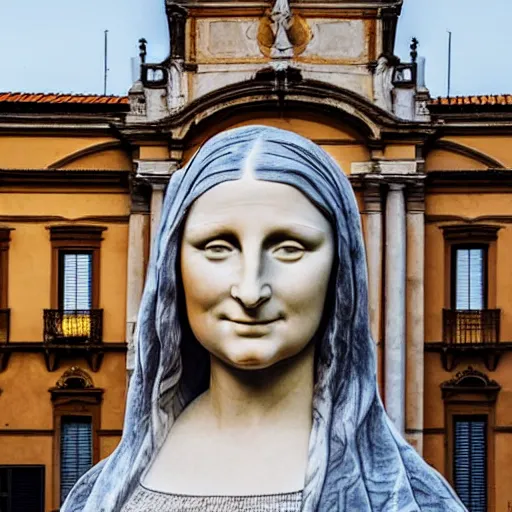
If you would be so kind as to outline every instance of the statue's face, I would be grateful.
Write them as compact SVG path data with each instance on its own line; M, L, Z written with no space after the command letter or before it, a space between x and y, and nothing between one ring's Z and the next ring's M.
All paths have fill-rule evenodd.
M181 252L181 270L188 320L195 337L212 354L229 365L241 369L263 369L297 354L305 348L312 339L320 324L334 257L334 238L330 224L318 209L300 192L292 186L277 183L244 179L220 184L199 197L193 205L185 223Z

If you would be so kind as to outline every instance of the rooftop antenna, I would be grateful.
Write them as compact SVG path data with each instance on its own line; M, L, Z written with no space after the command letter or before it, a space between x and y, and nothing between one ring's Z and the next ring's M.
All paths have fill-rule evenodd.
M447 87L447 97L450 97L451 91L451 73L452 41L452 32L448 30L448 66Z
M104 33L104 90L103 94L105 95L107 94L107 90L108 72L109 71L108 66L108 30L105 30Z

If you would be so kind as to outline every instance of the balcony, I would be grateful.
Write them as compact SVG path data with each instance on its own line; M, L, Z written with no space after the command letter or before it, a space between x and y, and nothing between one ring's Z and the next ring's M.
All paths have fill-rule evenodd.
M443 368L447 371L451 371L464 359L470 359L481 358L489 371L495 371L502 353L512 349L512 343L500 342L500 326L501 310L497 309L471 310L459 310L443 309L443 339L441 343L425 343L426 352L440 352Z
M500 341L500 310L496 309L490 310L451 310L443 309L443 339L444 343L454 345L495 344Z
M96 344L102 342L103 310L50 310L46 309L44 312L44 343L49 344Z
M102 337L103 317L103 310L53 310L45 309L44 314L44 336L43 341L45 361L49 371L53 371L58 368L60 356L69 355L73 357L80 355L85 355L91 369L96 372L101 365L103 354L103 341Z
M44 310L44 341L26 341L18 340L14 342L9 339L10 331L10 309L0 309L0 373L6 370L11 355L29 353L43 354L47 369L51 373L59 368L61 358L68 357L75 359L84 356L92 371L96 372L100 369L104 353L118 352L125 353L127 349L126 341L103 343L103 310Z

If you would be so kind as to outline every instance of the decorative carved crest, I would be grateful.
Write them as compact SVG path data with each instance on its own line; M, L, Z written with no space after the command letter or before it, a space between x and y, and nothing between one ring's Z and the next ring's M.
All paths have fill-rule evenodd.
M94 386L92 379L89 374L77 366L73 366L65 372L57 382L56 387L60 389L86 389L93 388Z
M477 388L500 388L499 384L495 381L490 379L487 375L475 369L471 365L468 368L457 373L454 378L441 384L442 388L451 387L468 388L466 387Z
M266 15L261 19L257 37L261 52L266 56L275 59L290 59L300 54L304 51L311 40L312 34L307 22L301 17L293 13L289 4L289 0L276 0L274 6L271 11L267 11Z
M501 387L496 381L492 380L485 374L469 366L468 368L458 373L450 380L446 381L441 384L442 397L445 403L469 403L480 402L491 403L495 402Z

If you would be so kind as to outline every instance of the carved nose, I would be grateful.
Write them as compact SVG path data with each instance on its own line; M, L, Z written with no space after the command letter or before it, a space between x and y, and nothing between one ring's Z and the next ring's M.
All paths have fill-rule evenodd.
M231 295L240 305L246 309L256 309L270 299L272 292L270 285L266 284L262 286L256 283L250 285L246 281L239 286L233 285L231 289Z

